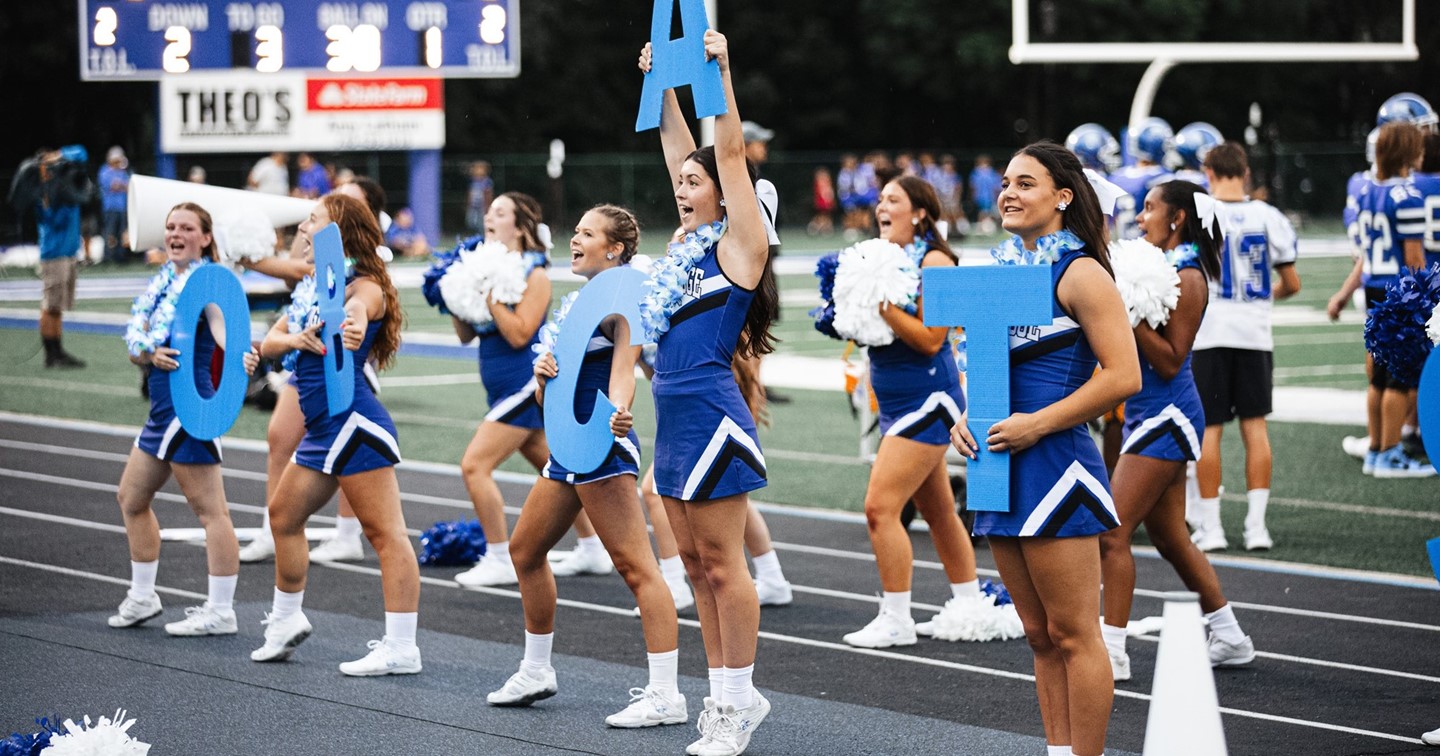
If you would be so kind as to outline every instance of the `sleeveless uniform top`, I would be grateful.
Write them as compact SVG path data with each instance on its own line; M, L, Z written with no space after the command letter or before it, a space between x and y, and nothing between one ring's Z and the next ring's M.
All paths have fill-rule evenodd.
M1119 525L1103 461L1084 424L1043 437L1033 446L1011 456L1011 504L1008 512L977 512L974 527L975 535L1069 537L1094 535ZM1091 377L1098 362L1079 324L1061 309L1057 294L1052 307L1051 325L1010 327L1010 374L1011 412L1034 413L1072 394ZM1052 292L1058 291L1059 282L1072 263L1085 255L1081 249L1065 251L1051 267Z
M398 464L401 460L395 425L363 375L363 368L384 319L369 323L359 349L350 354L354 376L354 400L349 410L336 416L329 415L326 392L324 360L331 357L303 350L299 352L295 373L300 404L305 420L306 433L295 453L294 462L329 475L342 476Z
M517 349L511 346L493 325L479 336L478 356L480 377L486 392L490 409L484 419L529 429L544 428L535 395L538 385L534 379L532 346L539 343L539 329L545 324L543 319L526 344ZM548 267L548 257L541 252L522 252L526 265L526 279L535 269Z
M671 315L668 330L658 338L653 388L656 405L657 425L654 472L658 493L687 501L713 499L744 493L765 486L766 466L753 419L731 372L731 362L755 294L732 283L720 268L716 252L718 241L692 269L678 310Z
M1205 422L1203 409L1191 369L1192 354L1187 354L1181 368L1174 378L1167 380L1160 376L1141 351L1142 389L1126 402L1127 415L1123 431L1122 454L1132 454L1174 461L1198 461ZM1180 264L1178 270L1190 269L1201 270L1198 260L1190 259Z
M594 414L597 390L609 398L609 383L614 353L614 343L598 326L592 335L577 377L577 384L573 407L576 419L581 423L588 422ZM626 438L615 439L609 454L599 468L588 473L574 473L563 467L552 454L541 472L544 477L572 484L588 483L623 474L637 475L641 456L638 437L632 427Z
M171 373L153 368L148 372L147 383L151 404L149 416L134 444L137 448L163 461L185 464L217 464L223 459L219 439L202 441L192 438L184 429L175 413L170 387ZM215 392L211 372L211 364L217 345L211 332L208 319L202 315L199 321L192 350L193 362L193 379L202 398L209 399ZM168 338L163 346L171 346Z

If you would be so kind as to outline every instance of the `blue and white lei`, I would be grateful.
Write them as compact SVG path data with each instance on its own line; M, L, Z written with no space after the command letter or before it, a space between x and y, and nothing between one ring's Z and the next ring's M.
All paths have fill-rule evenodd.
M691 272L708 253L713 250L726 229L724 221L716 221L699 228L678 241L669 244L666 256L654 264L647 282L648 291L638 304L647 342L656 342L669 330L671 317L680 307Z
M209 262L202 258L192 262L179 274L173 261L165 263L152 279L146 291L136 299L132 305L130 322L127 327L125 338L129 353L136 357L148 352L153 353L157 347L164 345L170 337L170 331L176 312L176 304L190 273Z
M291 301L286 310L287 332L291 334L299 333L312 326L319 320L317 285L316 273L312 273L301 279L292 292ZM291 350L282 359L282 366L285 370L294 371L299 350ZM352 279L352 262L348 257L345 262L346 286Z
M558 341L559 331L562 324L573 304L580 294L578 289L565 295L561 300L558 307L552 311L551 318L541 328L539 332L539 342L530 347L536 355L536 362L545 355L554 353Z
M1083 248L1084 242L1067 228L1060 231L1040 237L1037 241L1035 250L1025 249L1021 239L1017 234L990 251L991 255L999 265L1024 265L1053 264L1066 252Z
M1199 245L1192 243L1181 243L1171 250L1167 251L1165 255L1167 262L1178 271L1190 267L1199 267L1198 257L1199 253Z

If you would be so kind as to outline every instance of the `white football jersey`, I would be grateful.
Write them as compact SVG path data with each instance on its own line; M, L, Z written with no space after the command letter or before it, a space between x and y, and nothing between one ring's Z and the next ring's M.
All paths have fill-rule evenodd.
M1273 351L1271 323L1273 268L1293 263L1297 260L1296 234L1289 220L1276 208L1261 201L1247 200L1240 202L1217 202L1216 215L1224 235L1220 277L1209 282L1210 296L1208 307L1197 334L1193 348L1197 350L1220 347Z

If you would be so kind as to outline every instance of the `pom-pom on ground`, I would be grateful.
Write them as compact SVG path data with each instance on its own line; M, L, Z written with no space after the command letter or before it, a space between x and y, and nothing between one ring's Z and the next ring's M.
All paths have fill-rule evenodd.
M476 519L450 522L437 522L422 535L420 542L422 547L418 558L420 564L435 566L471 566L486 553L487 543L483 530Z
M1127 307L1132 328L1144 321L1154 329L1167 323L1171 312L1178 303L1180 295L1180 276L1167 260L1163 251L1142 239L1114 241L1109 246L1110 259L1115 273L1116 285Z
M133 739L127 732L135 723L135 718L128 719L126 710L117 710L113 718L101 716L95 724L87 714L80 725L68 718L63 724L64 732L53 737L49 746L42 752L42 756L147 756L151 745Z

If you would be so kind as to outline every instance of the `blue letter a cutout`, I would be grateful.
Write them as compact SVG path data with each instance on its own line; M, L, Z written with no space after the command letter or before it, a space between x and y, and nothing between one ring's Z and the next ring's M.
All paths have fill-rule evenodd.
M708 26L703 0L678 0L681 12L683 37L673 40L669 38L675 0L655 0L650 39L652 46L652 70L644 77L640 108L636 123L636 133L660 127L664 91L683 85L690 85L698 118L720 115L728 111L718 61L705 59L703 36Z

